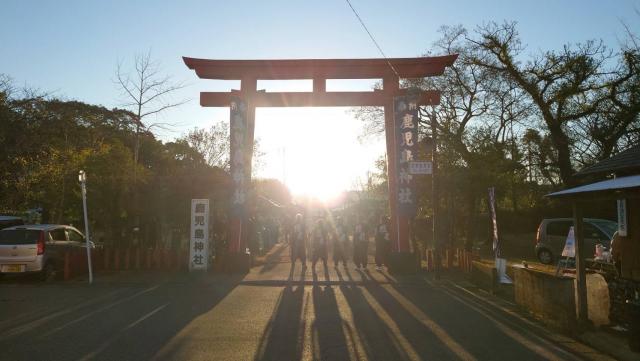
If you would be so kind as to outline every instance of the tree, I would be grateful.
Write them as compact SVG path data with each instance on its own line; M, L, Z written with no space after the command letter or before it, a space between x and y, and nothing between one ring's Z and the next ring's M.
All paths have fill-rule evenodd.
M490 23L477 28L474 35L467 37L476 52L473 63L503 76L526 94L545 127L555 151L556 163L561 181L566 185L574 185L576 158L590 149L593 138L584 142L584 136L599 136L602 154L594 158L599 159L605 154L609 154L622 137L630 131L630 127L637 122L640 100L637 94L640 57L636 49L624 49L616 54L607 49L602 42L590 41L573 46L567 45L558 51L547 51L525 62L521 61L523 47L514 23ZM586 122L591 118L591 126ZM617 62L617 66L608 65Z
M228 171L230 166L229 156L230 154L230 148L229 127L226 123L221 121L211 126L209 130L202 128L195 128L182 137L190 146L199 151L210 166L215 166Z
M220 169L207 165L202 154L185 142L178 141L164 144L149 133L139 133L141 163L134 165L133 148L135 141L135 114L121 109L110 109L75 101L64 101L48 96L40 96L35 92L15 91L8 79L0 90L0 153L0 206L3 212L19 214L28 209L42 207L49 222L78 225L82 223L81 195L77 179L80 168L88 174L88 196L93 233L96 240L104 238L105 242L126 243L132 241L131 226L132 216L136 216L141 241L146 240L149 245L156 243L173 227L188 231L189 207L191 198L207 198L212 200L212 214L219 215L227 209L228 190L231 184L228 176ZM134 190L133 171L135 166L138 184L144 186ZM137 208L137 198L145 207Z
M174 101L169 97L180 89L184 88L184 84L175 82L168 76L161 75L159 63L151 61L151 53L135 55L133 74L123 71L121 62L118 64L116 74L117 84L127 101L123 106L134 114L135 139L134 152L134 164L139 164L140 134L152 132L153 128L165 129L173 124L158 122L148 122L147 118L152 115L156 115L168 109L179 106L187 102L187 100ZM134 183L137 178L134 167Z
M230 169L230 144L229 127L226 122L221 121L216 123L208 129L200 128L194 128L179 139L185 142L202 154L208 165L220 168L228 172ZM252 166L253 173L262 165L262 160L265 154L260 149L260 140L255 138L253 147Z

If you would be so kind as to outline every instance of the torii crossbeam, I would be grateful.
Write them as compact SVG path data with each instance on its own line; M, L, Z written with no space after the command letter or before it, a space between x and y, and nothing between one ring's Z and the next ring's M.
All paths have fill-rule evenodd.
M229 107L234 97L239 97L245 100L248 106L247 115L249 144L253 144L255 123L255 107L353 106L384 106L388 171L396 170L396 139L394 135L394 117L393 113L394 97L406 94L406 89L400 89L400 78L421 78L443 74L445 68L452 65L458 55L436 57L374 59L312 59L280 60L222 60L200 59L184 57L183 60L189 69L195 70L197 76L203 79L232 80L241 80L241 87L240 91L224 92L201 92L200 97L200 105L206 107ZM410 255L409 219L398 214L398 208L396 196L398 187L396 177L388 176L389 184L391 224L392 252L401 259ZM383 79L383 86L382 90L359 92L326 92L326 79ZM313 79L313 92L261 92L257 90L257 80L287 80L290 79ZM242 231L246 218L238 217L231 219L230 240L230 252L244 253L245 236ZM427 90L417 94L418 105L437 105L440 101L440 94L438 90Z

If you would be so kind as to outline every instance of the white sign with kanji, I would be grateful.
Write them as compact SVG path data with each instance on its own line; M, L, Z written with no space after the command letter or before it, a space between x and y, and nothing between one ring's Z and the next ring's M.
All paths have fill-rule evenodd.
M626 199L618 199L617 202L618 224L618 235L621 236L627 236L627 212Z
M191 206L191 228L190 241L189 264L189 271L198 270L207 270L209 255L208 243L209 239L209 199L192 199Z

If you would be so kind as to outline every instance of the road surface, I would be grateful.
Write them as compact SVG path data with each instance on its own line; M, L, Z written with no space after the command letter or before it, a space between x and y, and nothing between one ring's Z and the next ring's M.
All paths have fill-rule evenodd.
M592 349L564 336L552 333L519 314L512 305L475 289L463 281L448 280L434 281L427 275L397 278L373 269L363 272L348 268L335 269L332 264L326 270L319 264L315 273L311 268L303 270L299 263L293 270L286 261L286 248L280 248L271 258L272 262L254 268L245 276L193 275L162 273L126 273L98 276L94 285L90 287L80 280L68 283L43 284L10 280L0 282L0 360L11 360L307 360L556 360L609 359Z

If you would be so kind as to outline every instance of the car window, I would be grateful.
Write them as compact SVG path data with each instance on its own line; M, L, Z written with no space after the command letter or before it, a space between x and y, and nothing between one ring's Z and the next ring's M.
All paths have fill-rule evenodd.
M19 219L11 219L7 220L0 220L0 229L2 229L14 226L23 225L23 221Z
M597 228L592 224L590 223L584 223L584 229L583 234L585 238L600 239L604 240L608 238Z
M39 238L41 232L37 230L30 230L18 229L16 230L4 230L0 231L0 245L14 245L35 244Z
M603 230L607 238L610 239L612 238L614 233L618 230L618 226L616 222L608 221L593 221L592 223L602 230Z
M65 230L61 228L62 229L56 229L49 231L51 237L53 241L65 241L67 240L65 232Z
M550 222L547 226L547 235L552 236L557 236L566 237L568 234L570 227L574 225L572 221L552 221L554 222Z
M82 235L78 232L72 229L67 229L68 236L70 241L77 242L84 242L84 239Z

